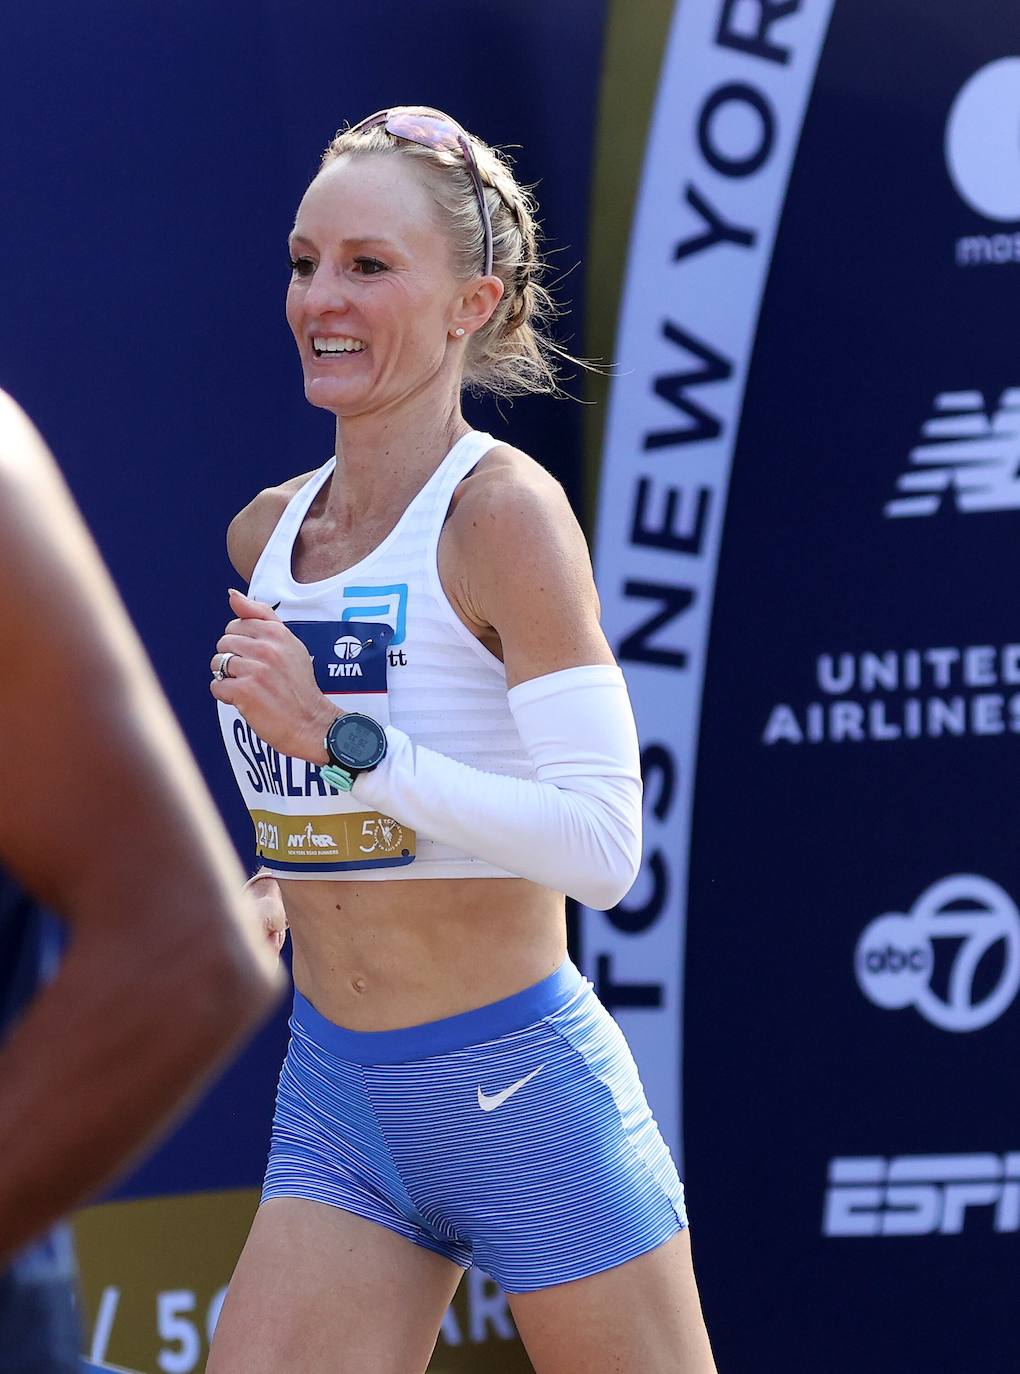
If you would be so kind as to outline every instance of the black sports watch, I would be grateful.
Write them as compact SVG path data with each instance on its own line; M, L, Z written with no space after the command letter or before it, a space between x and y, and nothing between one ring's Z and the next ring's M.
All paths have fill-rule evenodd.
M374 719L362 713L348 712L338 717L329 728L323 741L330 763L322 768L322 775L341 790L350 791L358 774L375 769L386 755L387 742L384 730Z

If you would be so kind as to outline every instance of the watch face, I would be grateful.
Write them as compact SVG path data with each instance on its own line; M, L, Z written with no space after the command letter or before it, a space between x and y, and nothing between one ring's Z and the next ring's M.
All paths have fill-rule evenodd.
M348 714L338 719L328 733L329 746L342 763L357 769L367 769L376 765L384 754L385 736L380 726L369 718L358 714Z

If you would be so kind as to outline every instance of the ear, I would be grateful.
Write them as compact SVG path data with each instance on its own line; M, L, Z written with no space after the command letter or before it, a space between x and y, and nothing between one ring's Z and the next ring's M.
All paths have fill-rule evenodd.
M455 301L448 327L450 335L465 339L483 327L492 316L504 294L504 285L501 279L493 274L475 279L467 290ZM464 330L462 335L457 334L457 330Z

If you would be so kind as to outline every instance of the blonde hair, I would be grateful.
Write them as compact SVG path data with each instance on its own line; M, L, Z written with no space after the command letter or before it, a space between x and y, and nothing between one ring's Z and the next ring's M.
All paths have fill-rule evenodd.
M585 366L548 335L549 324L561 311L541 280L546 270L540 255L536 204L529 189L518 184L506 155L465 131L476 160L492 225L492 272L504 283L504 294L487 323L470 337L466 351L464 385L473 392L509 396L533 393L560 393L558 363L566 361ZM429 189L450 243L454 272L465 280L480 274L484 260L484 230L476 191L468 165L461 151L427 147L389 134L380 124L367 129L339 130L322 155L320 171L342 156L383 153L413 159Z

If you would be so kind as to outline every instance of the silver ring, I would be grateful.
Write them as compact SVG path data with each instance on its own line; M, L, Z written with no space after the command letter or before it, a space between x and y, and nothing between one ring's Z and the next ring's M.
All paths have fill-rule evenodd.
M214 671L213 676L215 680L221 681L230 676L227 670L228 662L236 655L230 651L221 655L219 666Z

